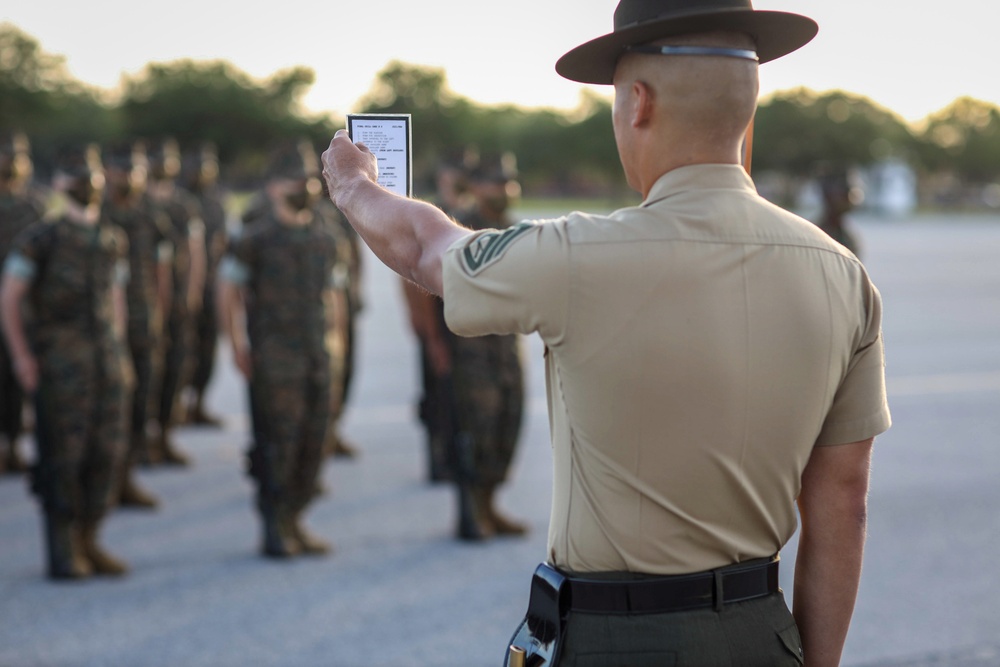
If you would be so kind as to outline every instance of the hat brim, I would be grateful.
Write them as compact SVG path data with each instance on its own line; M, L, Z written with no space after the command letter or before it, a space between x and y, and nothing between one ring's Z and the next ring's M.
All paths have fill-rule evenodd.
M724 30L747 33L756 41L759 62L764 63L781 57L803 46L814 38L818 31L817 23L805 16L785 12L732 9L669 17L658 21L651 21L622 29L587 42L566 53L556 63L556 72L567 79L583 83L612 84L617 61L626 47L678 35Z

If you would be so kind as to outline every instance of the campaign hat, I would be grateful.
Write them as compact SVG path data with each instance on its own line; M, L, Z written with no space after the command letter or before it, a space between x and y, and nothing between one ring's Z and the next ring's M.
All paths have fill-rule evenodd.
M760 63L771 61L794 51L811 41L818 31L816 22L805 16L787 12L754 10L750 0L621 0L614 14L614 32L589 41L567 52L556 62L556 71L565 78L584 83L611 84L618 59L628 48L665 38L688 34L717 31L734 31L749 34L756 43L756 52Z

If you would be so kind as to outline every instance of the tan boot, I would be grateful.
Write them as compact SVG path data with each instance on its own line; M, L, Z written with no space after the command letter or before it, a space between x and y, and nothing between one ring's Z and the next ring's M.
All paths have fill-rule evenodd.
M90 562L84 555L78 528L75 524L68 519L51 514L45 516L46 540L48 563L48 576L53 579L78 579L90 576L93 572Z
M218 428L222 428L222 419L208 413L204 410L202 397L198 395L187 414L187 422L194 425Z
M142 509L154 509L158 507L159 503L158 499L150 493L138 485L131 470L126 470L119 498L119 506Z
M110 576L122 576L130 570L125 562L110 554L99 544L97 536L99 528L98 523L92 521L81 524L79 533L84 555L90 563L95 574Z
M302 523L301 515L293 518L291 525L292 533L300 548L302 553L306 555L322 556L331 553L333 549L331 544L306 530Z
M495 535L502 536L521 536L527 534L529 527L525 524L511 519L498 512L495 505L495 495L496 487L488 487L484 492L483 510L487 516L487 520L492 527Z
M191 462L188 456L176 448L170 438L164 433L160 438L159 448L162 455L162 462L167 465L183 467L189 466Z

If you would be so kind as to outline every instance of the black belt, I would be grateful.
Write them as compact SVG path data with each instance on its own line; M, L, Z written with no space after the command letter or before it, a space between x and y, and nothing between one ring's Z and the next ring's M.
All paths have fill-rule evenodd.
M761 559L694 574L624 580L588 579L570 575L544 563L538 566L532 579L528 610L524 619L515 631L510 644L512 648L504 664L509 666L510 656L516 653L531 667L546 667L558 664L562 642L565 636L564 627L571 613L636 614L663 613L708 608L721 611L725 604L760 598L780 591L778 583L778 555L768 559Z
M685 575L666 576L624 581L595 580L569 576L566 582L569 588L569 609L573 611L609 613L660 613L705 608L721 609L722 605L766 596L779 591L778 564L780 560L776 557L766 561L759 560L725 567L717 570Z

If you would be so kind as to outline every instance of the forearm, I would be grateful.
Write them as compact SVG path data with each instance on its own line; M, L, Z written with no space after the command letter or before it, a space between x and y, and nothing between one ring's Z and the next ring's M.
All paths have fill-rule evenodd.
M8 277L4 277L0 286L0 323L12 360L32 354L25 332L20 306L25 290L18 279Z
M857 518L837 531L839 539L818 539L802 536L798 548L795 571L793 610L802 637L806 662L809 667L835 667L839 664L854 608L860 581L865 530L863 518Z
M224 336L235 348L245 343L245 337L242 327L243 314L242 316L243 305L242 296L238 287L226 280L220 280L218 285L216 298L217 304L217 314L219 325ZM241 326L237 326L238 320Z
M114 324L115 333L121 341L126 339L128 310L126 290L120 285L116 285L113 289L112 296Z
M835 667L839 664L858 593L867 527L867 505L871 444L869 440L848 445L816 448L803 476L803 489L799 499L801 530L795 570L793 613L802 636L805 664L811 667Z
M459 226L439 209L427 203L398 196L367 180L358 180L339 194L336 203L362 238L380 260L403 277L438 295L442 293L441 260L447 248L457 239L469 233L467 229Z

